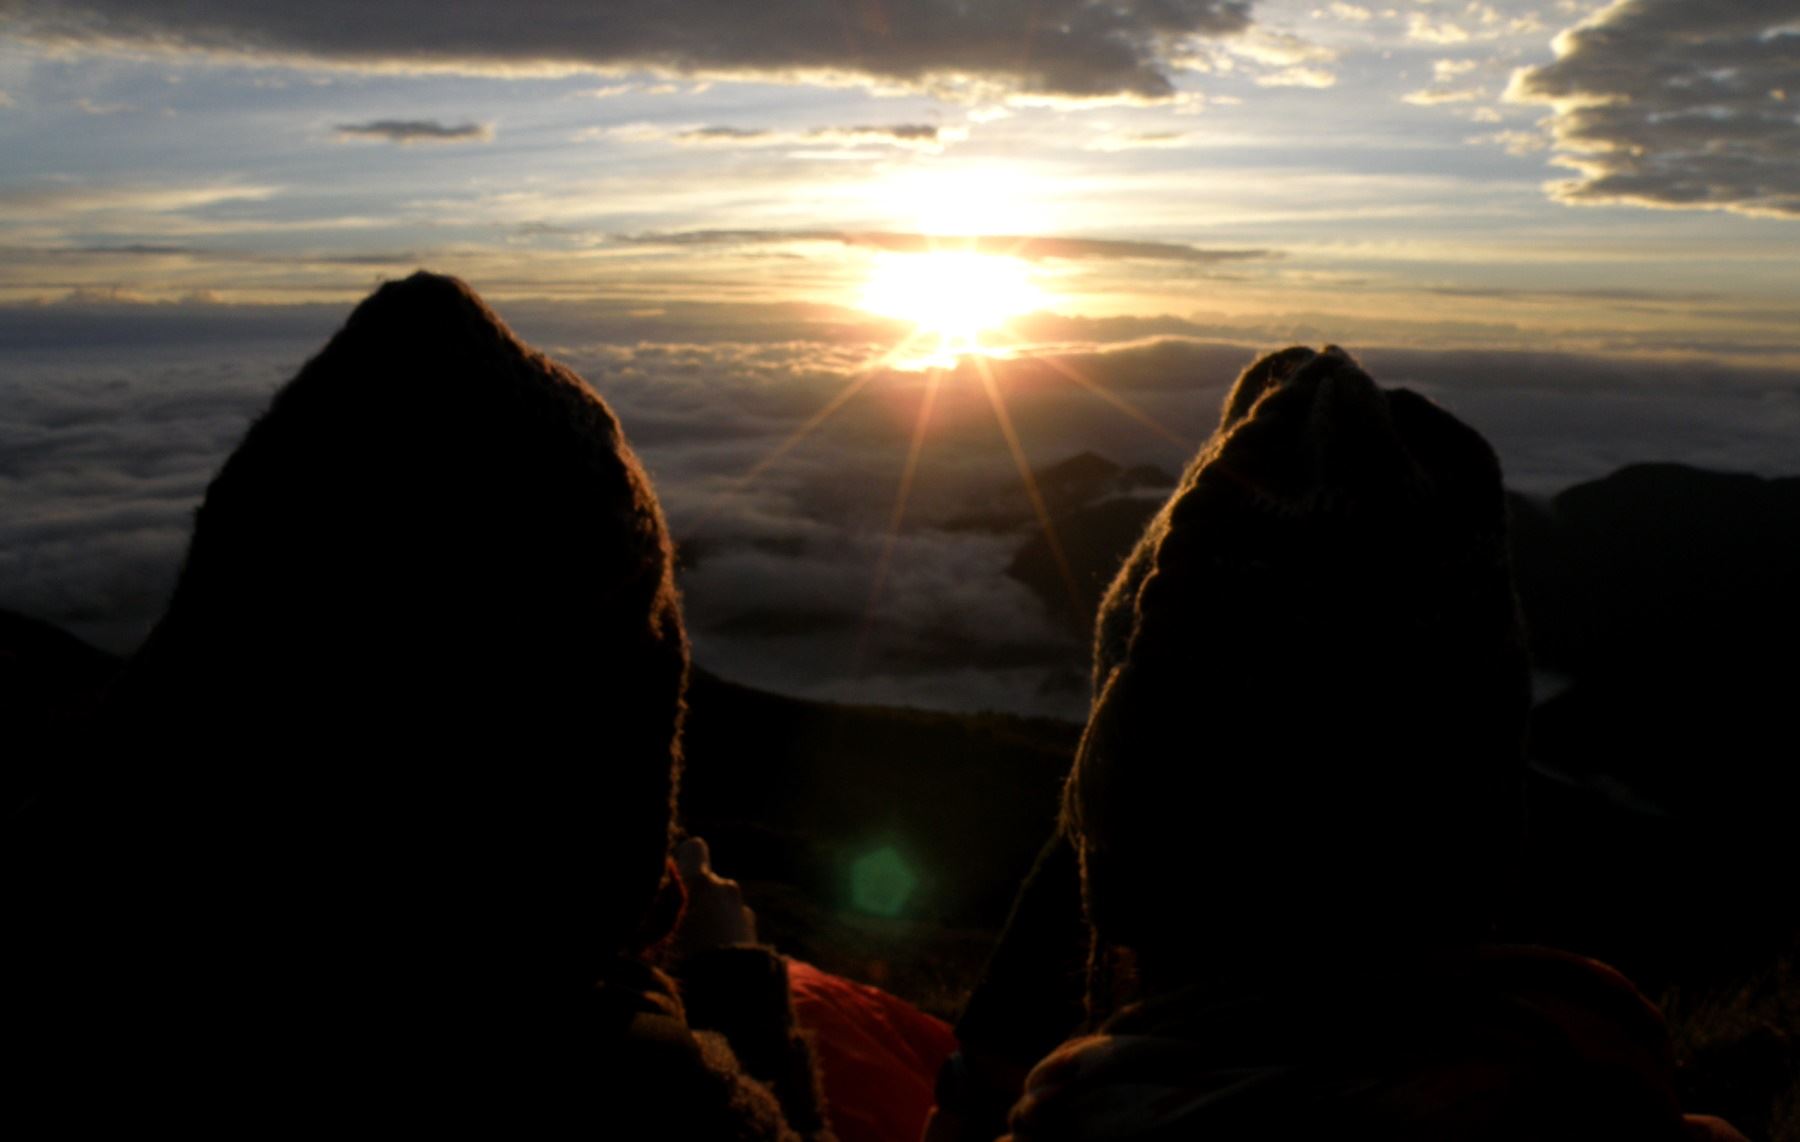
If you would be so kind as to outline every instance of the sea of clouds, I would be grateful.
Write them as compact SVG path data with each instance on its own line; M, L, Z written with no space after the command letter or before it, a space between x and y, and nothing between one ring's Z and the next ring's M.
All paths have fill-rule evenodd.
M500 308L523 336L577 368L616 410L653 477L683 551L682 585L699 663L730 678L774 690L834 700L1081 716L1086 647L1005 569L1034 527L1032 510L979 369L970 362L939 378L906 509L896 528L896 497L931 374L874 366L902 330L829 306L692 305L649 311L610 304L525 302ZM162 612L206 483L272 393L341 322L346 307L77 304L0 309L0 607L47 620L114 652L130 652ZM1714 360L1373 347L1360 356L1378 380L1423 391L1489 436L1515 489L1542 496L1634 461L1668 461L1767 475L1800 474L1800 374ZM1029 465L1037 469L1089 450L1123 465L1155 464L1173 473L1212 428L1225 387L1263 345L1043 318L1033 332L1061 344L1038 357L992 362L992 377ZM793 435L850 385L857 392L801 440ZM1101 386L1142 416L1094 395Z

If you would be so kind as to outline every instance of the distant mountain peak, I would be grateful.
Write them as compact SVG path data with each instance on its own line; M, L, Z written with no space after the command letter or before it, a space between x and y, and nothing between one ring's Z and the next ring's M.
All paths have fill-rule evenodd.
M1122 471L1119 465L1091 450L1085 450L1077 454L1039 469L1034 473L1040 482L1067 482L1108 479Z

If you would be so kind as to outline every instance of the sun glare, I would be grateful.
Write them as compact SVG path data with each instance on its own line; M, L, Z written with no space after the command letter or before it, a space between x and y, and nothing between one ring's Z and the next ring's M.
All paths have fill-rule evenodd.
M915 323L921 335L938 337L941 353L973 352L981 350L980 335L1045 304L1045 297L1032 280L1031 266L1016 258L971 252L941 251L915 254L880 254L859 304L867 311Z

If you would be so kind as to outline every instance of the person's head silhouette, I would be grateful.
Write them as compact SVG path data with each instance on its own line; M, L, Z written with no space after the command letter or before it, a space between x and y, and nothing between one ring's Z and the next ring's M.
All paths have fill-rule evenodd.
M670 539L650 484L607 405L573 373L526 346L460 280L422 273L381 287L277 396L208 488L185 566L168 612L120 688L119 721L173 749L150 810L168 817L158 843L184 882L169 898L217 942L220 961L306 960L308 973L340 980L388 977L400 989L454 975L464 987L589 984L610 957L633 951L666 870L688 655L674 584Z
M1095 705L1065 795L1065 822L1082 856L1085 900L1099 940L1134 950L1147 983L1164 985L1289 958L1323 941L1345 944L1464 940L1490 919L1516 825L1528 673L1507 556L1504 497L1494 453L1476 433L1413 392L1380 389L1342 349L1274 353L1247 370L1227 400L1223 420L1110 592L1099 623Z

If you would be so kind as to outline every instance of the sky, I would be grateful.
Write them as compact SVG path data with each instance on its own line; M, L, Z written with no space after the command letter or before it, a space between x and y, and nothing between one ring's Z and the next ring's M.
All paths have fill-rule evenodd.
M1025 471L1083 452L1176 470L1214 422L1223 388L1260 348L1339 342L1383 381L1423 390L1489 435L1515 487L1541 495L1636 460L1669 460L1772 475L1800 472L1800 0L1531 0L1374 4L1277 0L795 0L652 3L198 0L0 0L0 602L127 652L160 613L205 482L273 391L377 283L424 267L465 277L528 339L574 365L619 412L689 553L683 581L700 661L733 677L811 696L1079 715L1081 646L1005 568L1035 524ZM955 521L1002 503L1018 528L974 532Z

